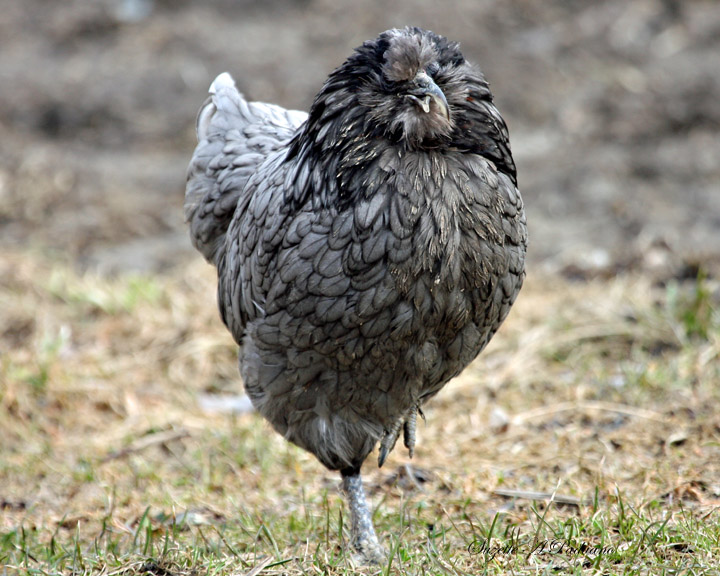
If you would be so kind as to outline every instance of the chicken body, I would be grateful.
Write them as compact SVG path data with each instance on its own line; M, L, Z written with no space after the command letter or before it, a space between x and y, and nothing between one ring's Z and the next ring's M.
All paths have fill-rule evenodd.
M350 502L354 545L370 562L383 556L374 533L360 483L360 466L380 441L380 465L402 431L411 454L415 439L415 418L421 406L473 360L502 324L523 282L527 232L505 125L479 70L465 61L456 45L423 29L390 30L362 46L325 82L308 115L267 104L246 102L227 73L217 78L198 117L198 144L189 169L185 211L194 244L218 270L218 299L222 319L241 348L239 363L245 388L255 407L283 437L314 454L327 468L341 471Z

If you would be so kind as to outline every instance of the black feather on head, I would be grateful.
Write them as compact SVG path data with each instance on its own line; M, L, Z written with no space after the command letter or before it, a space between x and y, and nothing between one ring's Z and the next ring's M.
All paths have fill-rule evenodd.
M305 128L298 134L290 147L287 158L302 164L310 161L314 167L306 166L308 187L300 196L287 200L296 206L311 194L317 204L326 205L348 197L347 185L354 172L362 171L389 145L407 152L433 150L480 154L491 161L515 182L516 174L510 151L506 125L494 105L488 85L479 69L465 60L457 43L431 32L415 27L388 30L357 48L351 56L330 75L313 103Z

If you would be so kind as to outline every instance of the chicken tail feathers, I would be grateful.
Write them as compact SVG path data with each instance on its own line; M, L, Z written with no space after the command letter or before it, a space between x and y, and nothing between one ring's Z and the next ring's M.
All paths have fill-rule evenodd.
M188 168L184 207L186 221L189 225L191 240L196 249L211 263L216 264L225 244L226 233L249 180L269 154L280 147L291 138L306 119L306 113L286 110L278 106L256 102L248 102L238 90L230 74L224 73L216 78L209 88L209 96L198 113L196 125L198 143Z

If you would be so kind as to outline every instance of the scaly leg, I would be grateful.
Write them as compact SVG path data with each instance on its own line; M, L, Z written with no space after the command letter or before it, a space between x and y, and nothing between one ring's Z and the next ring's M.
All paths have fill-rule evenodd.
M379 451L378 464L381 468L387 457L394 447L399 436L401 428L403 429L404 443L409 452L409 456L413 458L416 437L417 419L418 413L424 419L424 415L417 405L411 408L400 418L396 421L390 429L386 431L381 440Z
M388 431L386 430L381 440L380 445L378 459L378 466L382 467L389 453L393 450L404 422L404 418L399 418Z
M342 487L346 495L350 511L351 521L351 544L359 555L358 560L364 564L380 564L385 562L387 555L386 551L379 542L373 526L371 513L366 500L359 469L341 470L343 480Z
M416 437L417 421L418 408L414 407L407 416L403 426L404 446L408 449L409 457L412 458L414 454L414 450Z

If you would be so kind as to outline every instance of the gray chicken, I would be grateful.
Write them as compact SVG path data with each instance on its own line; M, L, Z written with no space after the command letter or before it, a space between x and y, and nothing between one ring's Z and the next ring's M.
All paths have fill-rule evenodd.
M340 471L351 514L351 542L364 562L381 562L385 553L374 531L361 480L360 467L379 441L380 467L402 433L411 457L415 443L416 419L421 407L478 355L506 317L522 285L527 238L526 223L506 128L480 69L465 61L457 44L426 30L410 28L389 30L358 48L326 81L307 114L244 99L227 72L217 77L197 118L198 144L188 170L185 211L193 244L218 271L218 300L222 319L240 347L239 364L244 386L255 407L283 437L315 455L328 469Z

